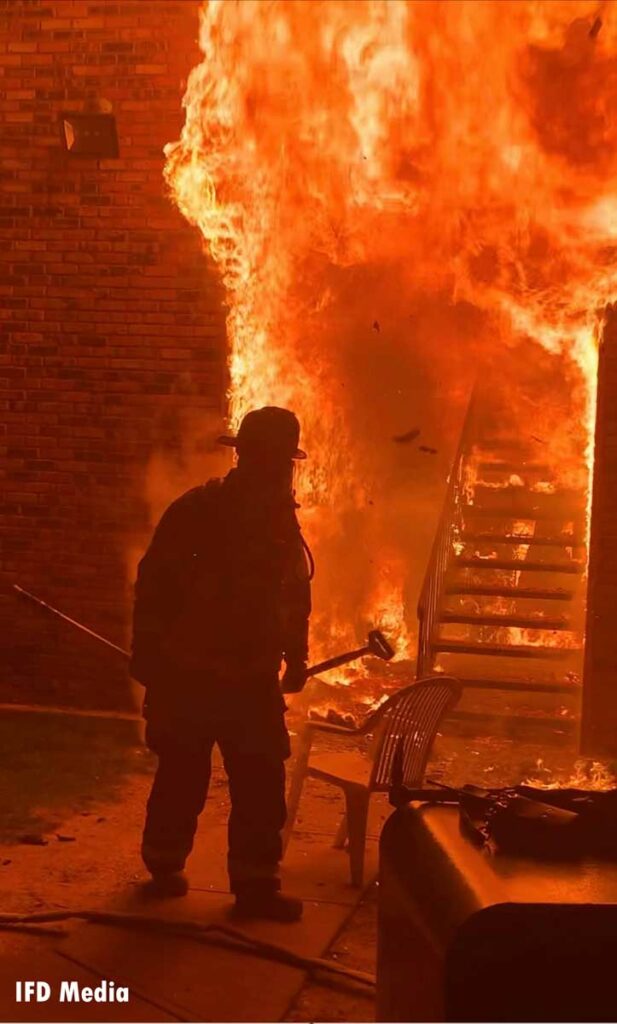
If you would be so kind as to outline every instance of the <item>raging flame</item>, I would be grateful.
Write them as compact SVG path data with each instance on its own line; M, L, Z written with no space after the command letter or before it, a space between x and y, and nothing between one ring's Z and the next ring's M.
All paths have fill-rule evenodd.
M543 628L540 622L537 629L514 627L508 627L507 637L509 642L515 645L545 647L552 647L564 649L578 650L580 646L580 638L574 633L566 631L555 631Z
M297 410L310 458L297 481L306 527L317 554L316 628L324 644L347 623L350 639L368 624L382 625L405 651L426 549L434 528L434 490L447 471L447 459L432 479L412 450L393 447L390 437L417 421L451 450L477 359L528 338L562 359L556 365L569 394L562 421L583 420L588 464L592 457L597 310L617 293L617 177L617 17L610 3L485 0L323 0L212 0L200 9L202 63L191 72L185 97L186 121L180 141L167 147L166 177L179 209L199 228L224 284L228 314L230 420L233 427L248 408L271 402ZM572 442L554 438L546 453L564 473L573 462Z

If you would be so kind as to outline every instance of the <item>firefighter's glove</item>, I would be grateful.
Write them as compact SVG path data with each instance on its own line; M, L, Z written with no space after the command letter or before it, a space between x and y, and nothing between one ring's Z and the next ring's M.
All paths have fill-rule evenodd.
M296 660L287 663L286 668L281 684L281 691L285 694L299 693L303 688L307 679L306 673L307 671L307 665L306 661Z

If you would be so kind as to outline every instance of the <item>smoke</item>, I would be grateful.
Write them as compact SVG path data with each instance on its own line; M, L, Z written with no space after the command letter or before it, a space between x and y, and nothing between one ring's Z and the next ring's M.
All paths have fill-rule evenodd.
M145 467L141 490L144 496L148 518L147 526L150 533L156 526L166 508L184 492L203 483L211 477L223 477L230 467L231 456L229 451L216 443L216 437L222 433L223 422L221 415L213 411L200 413L193 411L183 414L177 410L173 413L174 429L167 431L168 445L158 444ZM136 578L138 563L144 552L143 536L140 535L127 549L127 578L132 581ZM164 426L159 424L158 434L165 433Z

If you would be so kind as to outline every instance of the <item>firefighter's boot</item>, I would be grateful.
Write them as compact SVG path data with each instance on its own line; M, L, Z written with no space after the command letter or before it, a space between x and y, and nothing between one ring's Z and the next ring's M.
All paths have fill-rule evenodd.
M148 886L148 892L153 896L161 898L177 898L185 896L187 894L189 886L187 877L183 871L169 872L171 871L161 872L153 872L151 881Z

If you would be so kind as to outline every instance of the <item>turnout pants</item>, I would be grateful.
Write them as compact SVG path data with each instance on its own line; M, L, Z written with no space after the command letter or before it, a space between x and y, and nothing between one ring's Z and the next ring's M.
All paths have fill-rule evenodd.
M201 729L173 727L169 720L163 724L149 718L146 733L146 743L158 756L158 766L148 802L142 849L143 862L151 873L181 871L192 848L199 817L206 800L211 772L211 757L214 744L219 746L228 778L232 806L228 824L228 868L231 892L238 893L279 890L278 866L282 853L281 832L286 820L284 759L289 756L289 741L283 718L284 704L278 697L277 704L268 708L257 708L256 714L207 723Z

